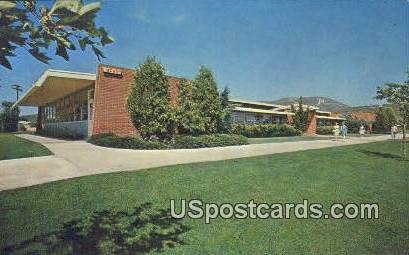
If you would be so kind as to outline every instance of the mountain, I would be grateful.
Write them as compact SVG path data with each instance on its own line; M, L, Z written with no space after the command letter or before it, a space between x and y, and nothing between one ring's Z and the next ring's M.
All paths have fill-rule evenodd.
M37 114L30 114L28 115L23 115L19 117L19 120L22 120L32 122L36 122L37 120Z
M343 103L327 97L303 97L303 103L309 105L318 106L320 110L324 111L339 112L346 112L350 111L351 107ZM283 98L276 100L272 101L268 101L268 103L287 105L294 104L292 103L297 103L299 99L299 97L285 97L287 98Z

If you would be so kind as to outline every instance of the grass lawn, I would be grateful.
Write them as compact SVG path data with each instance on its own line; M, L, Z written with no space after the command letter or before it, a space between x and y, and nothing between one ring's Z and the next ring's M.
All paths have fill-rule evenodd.
M402 161L399 157L399 143L381 142L368 144L281 154L215 162L173 166L141 171L97 175L52 183L10 191L0 192L0 225L1 247L9 246L2 254L17 252L27 253L49 248L56 254L63 254L62 249L70 249L71 253L84 254L95 254L96 247L108 254L112 254L116 244L122 244L122 248L129 251L134 248L150 251L158 246L159 240L173 240L181 243L172 248L166 248L163 252L173 254L404 254L409 245L409 161ZM379 219L284 219L236 219L224 220L219 218L206 225L203 220L185 219L181 222L168 222L162 209L170 208L169 199L189 199L197 198L205 202L224 203L247 203L251 200L270 203L299 202L305 199L315 203L322 203L327 207L333 203L379 203ZM152 203L152 208L139 207L135 212L132 208L146 202ZM159 228L165 230L154 235L146 235L150 230ZM130 246L129 242L142 236L143 242ZM135 230L140 228L145 235Z
M51 153L46 147L40 144L18 137L12 134L0 133L0 160L12 159L29 157L44 156L50 155Z

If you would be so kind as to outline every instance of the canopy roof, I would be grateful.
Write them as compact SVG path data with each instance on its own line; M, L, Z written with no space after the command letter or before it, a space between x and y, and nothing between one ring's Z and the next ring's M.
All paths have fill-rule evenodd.
M340 117L336 117L324 116L316 115L317 120L318 119L322 119L335 120L347 120L344 118Z
M13 106L43 106L56 100L80 90L89 86L95 83L96 75L89 73L72 72L59 70L53 70L49 69L44 72L40 77L32 86Z
M278 108L282 109L287 107L286 106L274 104L267 103L261 102L250 101L246 100L236 99L229 99L228 101L231 103L245 104L257 106L264 106L274 108Z
M233 111L247 112L254 113L261 113L277 115L294 115L294 113L290 112L285 112L272 110L268 110L253 108L239 107L235 107L234 106Z

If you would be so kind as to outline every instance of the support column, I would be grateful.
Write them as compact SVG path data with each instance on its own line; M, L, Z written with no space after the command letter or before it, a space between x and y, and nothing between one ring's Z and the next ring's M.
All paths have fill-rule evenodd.
M88 119L87 117L88 123L88 136L91 136L93 131L93 112L94 88L89 88L87 92L87 103Z
M42 119L43 107L41 106L39 106L38 109L37 117L36 132L37 133L42 130L42 121L43 117Z

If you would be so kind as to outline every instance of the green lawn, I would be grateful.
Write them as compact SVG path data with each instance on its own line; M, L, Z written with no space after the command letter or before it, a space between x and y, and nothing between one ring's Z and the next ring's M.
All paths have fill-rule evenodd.
M122 250L140 249L151 252L163 239L177 242L174 248L166 248L163 252L173 254L404 254L409 246L409 162L399 159L399 143L384 142L377 143L272 155L242 159L165 167L149 170L98 175L57 182L0 193L0 226L2 247L9 246L3 253L21 252L25 254L47 248L56 254L63 254L64 248L78 254L95 254L95 248L112 255L116 243ZM165 212L158 210L170 207L169 199L190 199L197 198L207 202L247 203L251 198L258 202L300 202L304 199L314 202L321 202L327 207L334 202L379 203L379 219L293 219L224 220L219 218L206 225L203 220L185 219L181 222L168 222ZM146 202L152 203L153 208L140 207L135 212L132 208ZM140 238L144 241L129 244ZM147 235L151 230L157 234Z
M40 144L18 137L12 134L0 133L0 160L12 159L29 157L44 156L50 155L51 153L46 147Z

